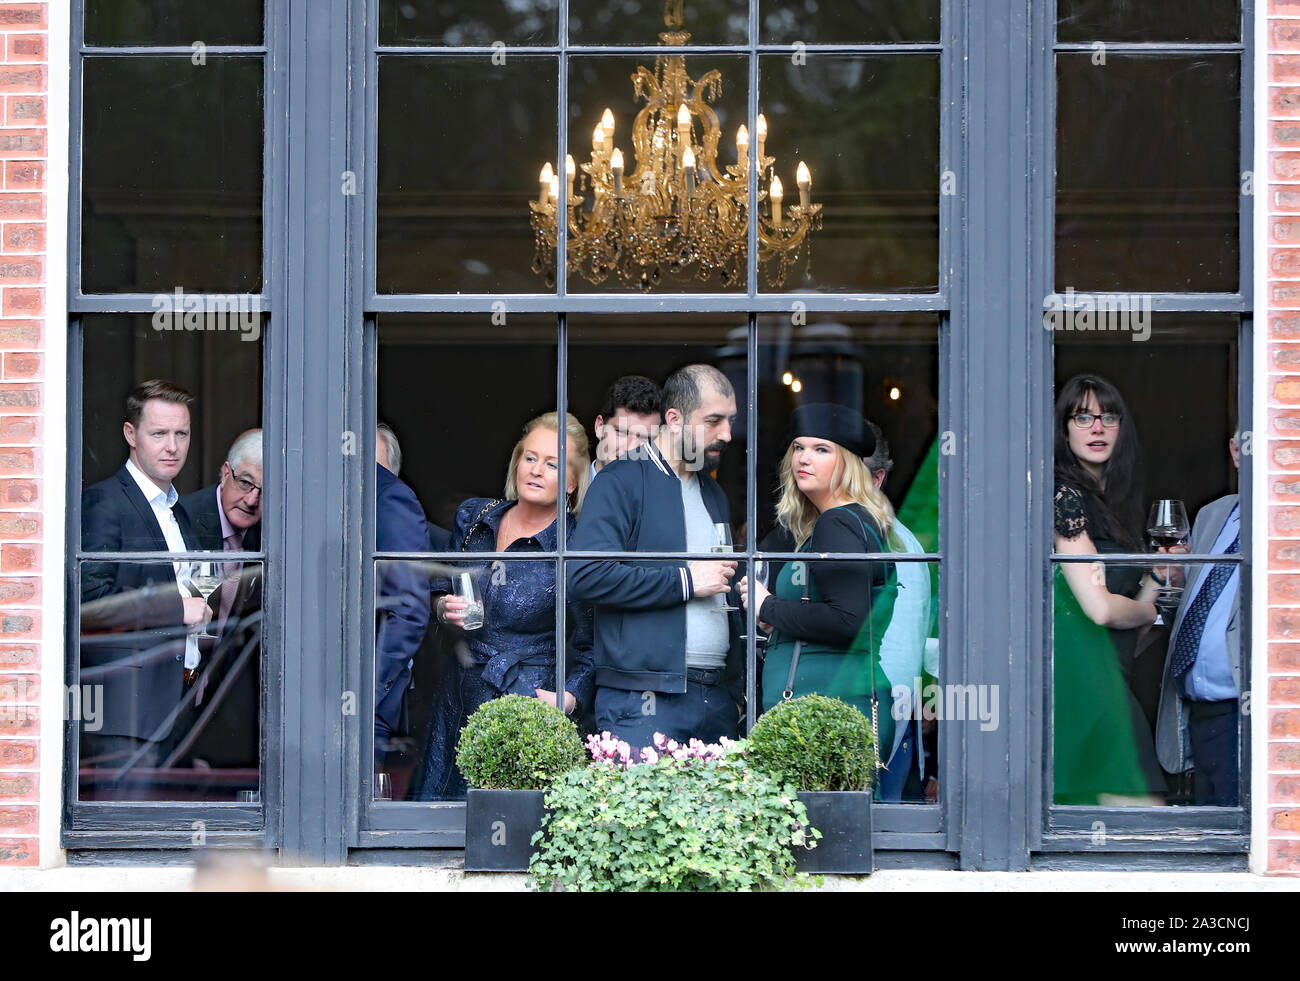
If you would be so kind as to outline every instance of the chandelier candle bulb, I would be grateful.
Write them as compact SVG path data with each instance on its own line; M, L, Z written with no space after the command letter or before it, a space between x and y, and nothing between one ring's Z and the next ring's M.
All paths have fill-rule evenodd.
M684 151L682 161L684 173L686 191L688 195L693 194L695 190L696 170L695 172L696 160L692 148L688 145Z
M797 171L797 184L800 196L800 207L806 212L810 207L810 194L811 178L810 171L805 162L801 161L798 166Z
M614 193L620 196L623 192L623 182L624 160L623 155L620 149L613 149L610 162L613 175L614 187Z
M539 183L540 187L538 205L544 208L549 196L554 172L551 164L548 161L543 167L539 176Z
M736 139L738 166L743 169L748 167L748 157L749 135L746 127L743 123L738 129Z
M782 217L781 213L783 197L783 186L779 176L774 175L771 182L769 194L772 210L772 219L773 225L779 227L782 223Z
M677 115L677 126L679 137L679 143L683 145L689 145L690 140L691 120L691 115L687 106L684 102L679 108Z
M592 155L594 159L598 153L602 152L604 148L605 135L604 126L599 123L594 127L592 142Z
M571 203L574 194L574 184L576 173L576 164L572 155L566 155L565 168L567 180L567 195Z
M765 154L765 145L768 131L767 126L767 122L764 114L760 113L757 117L756 122L756 156L760 166Z
M556 208L558 208L559 188L559 180L558 176L552 176L548 190L549 198L554 203Z
M600 126L603 131L603 140L602 144L604 152L609 153L613 150L613 137L615 126L614 118L611 110L606 108L602 114Z

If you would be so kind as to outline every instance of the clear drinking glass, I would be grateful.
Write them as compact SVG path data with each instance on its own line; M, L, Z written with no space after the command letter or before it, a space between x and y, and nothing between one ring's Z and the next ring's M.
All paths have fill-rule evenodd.
M734 554L735 549L733 544L731 528L728 523L714 523L710 551L714 553ZM723 605L712 608L717 612L726 613L736 611L741 608L729 604L724 600Z
M200 562L192 564L192 573L189 581L201 594L206 603L209 599L212 593L221 586L224 580L224 571L222 563L210 562ZM209 633L206 624L197 636L212 639L216 636Z
M465 572L455 575L452 580L453 594L466 600L465 616L461 626L464 630L469 631L480 629L484 624L484 609L483 600L472 573Z

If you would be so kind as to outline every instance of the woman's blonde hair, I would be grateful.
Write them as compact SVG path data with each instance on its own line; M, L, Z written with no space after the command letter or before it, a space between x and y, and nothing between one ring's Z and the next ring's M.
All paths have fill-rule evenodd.
M875 521L884 535L886 548L893 550L896 546L893 528L895 516L891 503L875 485L872 475L864 460L841 446L828 440L835 450L836 461L832 479L832 494L835 499L846 498L863 506ZM783 458L780 471L780 487L776 512L778 523L790 531L796 541L796 549L801 548L809 539L820 512L798 488L795 480L793 467L794 441L792 441Z
M576 489L569 497L569 510L575 515L580 512L590 481L590 460L587 434L581 422L572 414L566 413L566 450L569 468L576 468ZM525 425L521 436L513 449L507 471L504 493L506 500L518 500L516 477L517 468L527 437L537 429L545 429L558 434L559 416L557 412L549 412L533 419ZM567 487L567 479L559 485Z

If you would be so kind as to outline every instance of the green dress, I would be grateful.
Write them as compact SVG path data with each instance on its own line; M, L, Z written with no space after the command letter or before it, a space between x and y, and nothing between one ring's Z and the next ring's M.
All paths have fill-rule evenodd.
M1132 657L1134 631L1113 631L1094 622L1083 612L1059 564L1054 571L1053 689L1054 693L1053 746L1054 803L1065 805L1097 805L1101 794L1137 796L1164 793L1167 785L1155 756L1153 740L1121 667L1121 657ZM1062 484L1056 492L1056 530L1070 538L1096 524L1088 519L1082 494L1071 485ZM1107 587L1114 593L1134 594L1142 570L1109 567ZM1120 550L1118 545L1094 537L1099 552Z
M898 587L895 565L887 562L833 563L788 562L780 570L771 599L765 601L759 616L774 626L763 667L763 710L770 709L783 698L796 642L803 638L792 697L816 693L842 700L857 707L870 721L873 689L878 700L878 747L893 746L892 687L879 665L879 646L890 621ZM812 536L799 551L820 553L889 551L868 513L858 504L827 510L819 519ZM806 580L809 603L802 602Z

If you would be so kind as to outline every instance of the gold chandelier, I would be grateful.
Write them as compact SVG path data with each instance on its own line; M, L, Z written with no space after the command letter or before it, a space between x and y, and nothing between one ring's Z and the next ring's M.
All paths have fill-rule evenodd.
M615 119L607 108L593 131L590 160L581 164L581 179L572 154L565 158L568 269L599 285L611 276L649 291L665 276L694 276L706 282L715 271L724 289L745 281L749 187L749 134L744 124L737 129L735 164L719 164L720 124L710 104L720 96L722 77L716 68L694 81L686 72L684 54L657 55L654 72L640 66L632 77L635 96L646 101L635 117L632 134L633 160L629 171L622 149L614 144ZM821 227L821 205L811 203L811 172L802 161L795 172L800 203L786 207L784 187L765 151L767 127L763 113L756 118L755 160L758 170L758 246L760 266L768 266L769 284L783 285L790 267L809 248L809 232ZM529 204L537 249L532 269L554 286L560 176L549 162L539 173L539 196ZM672 29L681 27L683 0L666 0L665 25ZM690 37L689 32L671 30L658 35L664 45L680 49ZM590 198L575 194L576 183Z

